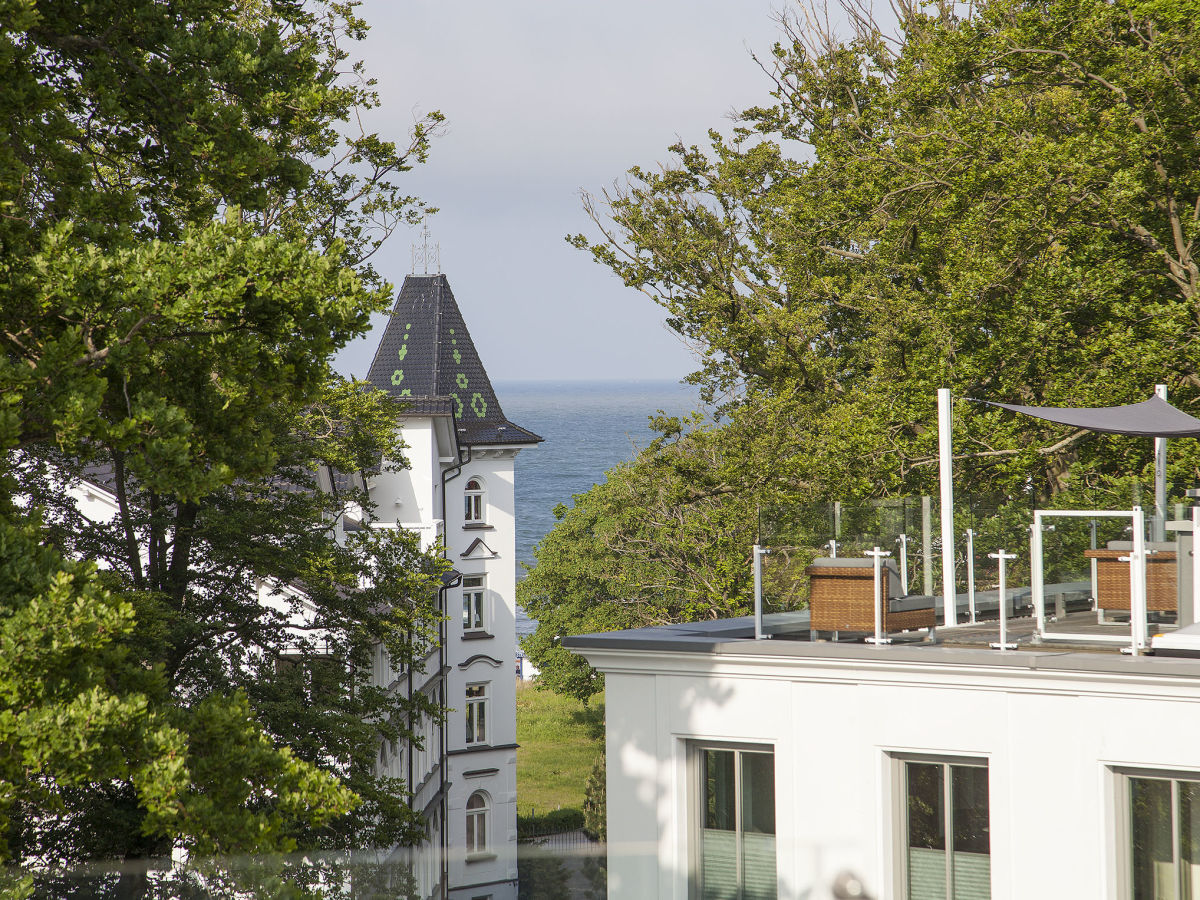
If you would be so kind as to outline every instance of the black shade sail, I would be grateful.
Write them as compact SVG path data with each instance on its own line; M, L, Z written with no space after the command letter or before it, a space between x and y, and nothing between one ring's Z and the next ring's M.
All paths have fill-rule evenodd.
M1119 406L1095 408L1045 407L1026 406L967 398L978 402L1049 421L1097 432L1150 437L1200 437L1200 420L1174 407L1156 395L1143 402Z

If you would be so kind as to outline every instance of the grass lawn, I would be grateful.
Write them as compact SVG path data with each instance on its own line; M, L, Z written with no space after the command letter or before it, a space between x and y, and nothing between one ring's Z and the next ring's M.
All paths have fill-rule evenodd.
M529 816L532 809L542 815L558 808L582 810L586 781L597 758L602 754L605 710L603 695L598 693L585 707L580 701L526 684L518 684L516 697L517 763L517 802L519 816Z

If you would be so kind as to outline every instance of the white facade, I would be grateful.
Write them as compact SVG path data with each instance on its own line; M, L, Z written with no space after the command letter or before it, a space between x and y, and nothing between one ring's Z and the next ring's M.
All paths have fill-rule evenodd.
M516 900L515 585L514 463L518 452L542 439L506 418L444 274L406 276L368 372L368 382L402 404L402 434L410 467L396 472L382 471L367 481L375 511L372 527L399 526L420 532L430 547L439 539L456 578L440 592L446 616L442 637L422 676L413 675L446 709L445 728L433 727L412 780L415 805L439 826L431 830L429 846L440 845L439 865L418 864L420 895L470 900Z
M1130 778L1200 780L1200 662L1158 658L1129 659L1114 653L1012 652L942 647L882 647L701 637L682 628L657 630L657 640L628 640L638 632L572 638L566 641L606 675L609 866L609 897L698 897L700 820L697 752L706 747L762 749L773 754L777 897L822 897L837 874L850 869L878 899L923 895L908 885L909 841L906 826L906 763L943 763L986 768L989 857L976 861L983 880L971 888L963 874L960 895L997 898L1129 898L1132 892ZM1143 877L1156 878L1152 896L1178 896L1167 884L1198 873L1186 860L1181 875L1165 864L1143 861Z
M410 467L400 472L384 472L369 481L380 525L394 513L394 524L443 537L447 559L463 580L444 591L447 620L443 655L433 653L420 680L425 691L442 691L447 714L445 733L430 722L427 743L437 751L423 751L413 782L416 806L445 817L447 897L496 899L516 898L515 561L514 462L520 446L458 448L451 416L411 416L404 418L402 434ZM478 495L479 486L483 491L475 521L466 521L466 494ZM418 878L422 896L435 895L439 886ZM468 804L473 796L472 833L468 838ZM468 608L483 615L468 622L463 613ZM470 735L466 717L472 714Z

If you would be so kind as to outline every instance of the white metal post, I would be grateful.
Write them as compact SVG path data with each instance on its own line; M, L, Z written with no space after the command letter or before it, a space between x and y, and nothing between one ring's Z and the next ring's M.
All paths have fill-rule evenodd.
M1042 511L1034 510L1034 522L1030 532L1031 560L1031 589L1034 605L1038 637L1045 633L1046 625L1043 570L1042 519Z
M829 542L830 554L831 558L837 559L837 540L832 538Z
M1192 557L1191 561L1192 583L1192 622L1200 622L1200 505L1192 507Z
M869 642L879 645L890 643L890 639L884 637L882 627L882 605L884 601L882 595L882 559L891 555L877 546L870 551L864 551L865 555L873 558L874 588L874 617L875 633L873 639L868 639Z
M922 557L923 595L931 596L933 592L932 559L932 532L931 499L928 495L922 495L921 500L922 534Z
M1102 621L1103 611L1099 609L1098 602L1098 561L1095 557L1090 560L1090 576L1091 598L1096 607L1100 621ZM1097 549L1097 520L1093 518L1090 523L1090 548L1094 550Z
M909 592L908 572L907 561L907 534L901 533L897 539L900 546L900 566L901 588L903 594L907 596Z
M1008 554L1002 547L998 552L989 554L990 558L998 559L999 565L999 601L1000 623L999 642L990 644L991 649L998 649L1003 651L1017 648L1017 643L1007 643L1007 609L1006 586L1006 560L1018 558L1016 554Z
M1133 508L1133 550L1129 556L1131 605L1131 646L1130 651L1134 656L1139 655L1147 648L1147 621L1145 568L1146 564L1145 520L1144 510L1139 505Z
M760 545L756 544L753 548L754 605L755 640L763 639L762 623L762 567L761 560L763 551Z
M1153 540L1160 542L1165 541L1166 500L1167 438L1157 436L1154 440L1155 458L1155 497L1154 534ZM1155 388L1156 395L1165 401L1167 397L1167 385L1158 383Z
M974 533L973 529L966 529L967 543L967 570L969 619L971 623L976 623L977 619L976 610L975 583L974 540Z
M957 615L955 585L952 446L951 396L949 388L940 388L938 394L939 460L940 482L942 553L943 561L943 609L945 626L957 625Z

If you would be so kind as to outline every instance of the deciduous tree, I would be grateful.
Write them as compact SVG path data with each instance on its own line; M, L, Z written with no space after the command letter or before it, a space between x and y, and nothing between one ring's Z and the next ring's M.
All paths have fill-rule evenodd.
M675 145L671 163L659 171L633 168L626 185L587 203L600 235L571 240L666 309L669 325L701 352L704 365L692 378L716 406L718 444L726 433L747 467L737 492L746 506L764 498L754 473L772 471L774 499L790 503L932 492L936 479L935 390L950 386L955 397L956 475L960 496L982 491L1021 504L1067 504L1087 494L1108 504L1129 504L1129 476L1150 474L1151 442L1075 432L972 405L969 396L1039 405L1111 405L1145 399L1155 383L1167 383L1175 403L1192 411L1200 404L1197 239L1200 234L1200 73L1196 3L1148 0L989 0L969 6L899 3L896 28L882 28L855 3L842 3L845 38L831 33L820 10L798 11L784 20L783 38L763 64L773 86L770 101L745 111L728 137L713 131L709 148ZM1172 451L1171 475L1181 480L1200 478L1200 452L1181 441ZM693 553L660 531L666 556ZM578 505L594 507L606 485ZM748 452L756 428L762 439L759 452ZM717 536L701 542L722 553Z
M404 805L402 786L369 777L379 741L407 734L409 718L429 705L371 690L364 675L380 642L399 664L413 657L434 626L438 565L410 535L363 530L334 541L338 515L348 507L370 517L361 478L383 459L401 462L390 401L332 380L328 360L391 299L369 260L391 230L423 209L397 188L394 177L425 157L437 114L419 122L401 144L351 128L356 112L379 103L372 84L343 47L366 32L351 3L241 0L97 0L81 4L0 0L0 122L0 453L0 533L3 537L0 640L10 649L0 679L0 720L6 750L0 768L0 862L19 861L33 874L12 890L140 897L152 887L143 860L186 849L198 867L204 858L345 845L350 838L387 845L411 837L419 821ZM228 879L262 888L344 883L298 867L235 876L219 862L202 870L207 891ZM66 492L85 475L110 485L121 511L110 523L81 521ZM57 868L109 857L127 861L111 873L74 882Z

